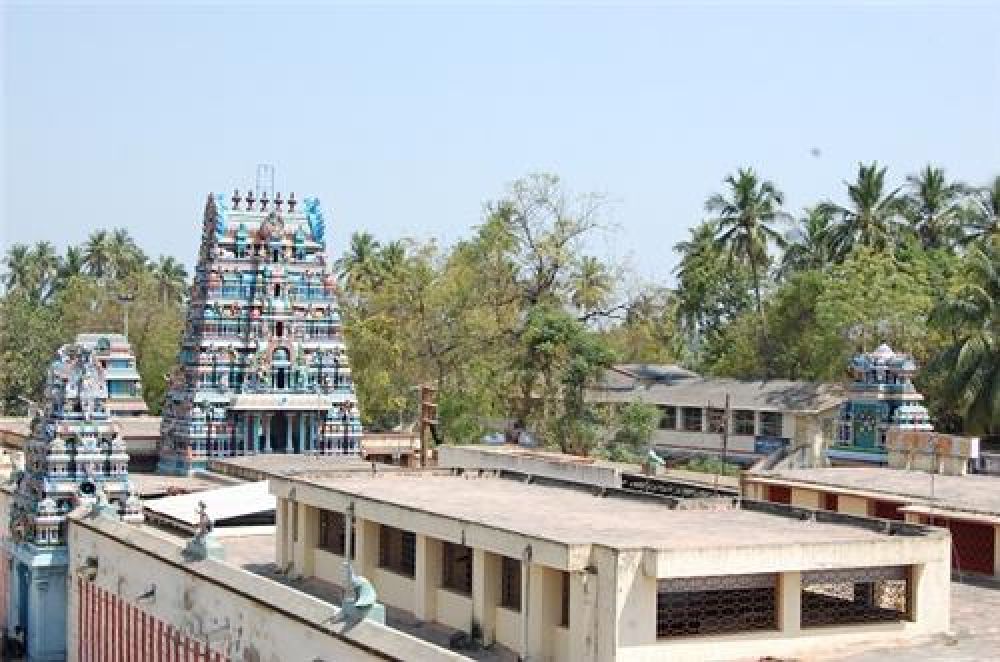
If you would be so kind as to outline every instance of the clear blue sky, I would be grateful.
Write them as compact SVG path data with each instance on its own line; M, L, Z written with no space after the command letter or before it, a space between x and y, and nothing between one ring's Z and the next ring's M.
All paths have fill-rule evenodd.
M676 260L670 248L702 217L703 202L737 166L752 165L783 188L793 212L823 196L840 197L859 160L880 159L897 182L929 161L943 165L950 175L978 183L1000 172L1000 9L996 3L942 2L936 3L674 3L631 6L362 6L162 5L4 4L3 230L0 245L48 239L61 248L99 227L126 226L150 253L172 254L190 265L195 258L204 194L251 185L256 162L276 165L276 189L320 196L333 227L331 253L339 255L350 232L365 229L384 239L404 235L453 241L481 219L482 203L499 195L507 182L533 171L557 172L574 191L604 191L612 202L610 219L620 227L593 249L631 260L640 276L666 280Z

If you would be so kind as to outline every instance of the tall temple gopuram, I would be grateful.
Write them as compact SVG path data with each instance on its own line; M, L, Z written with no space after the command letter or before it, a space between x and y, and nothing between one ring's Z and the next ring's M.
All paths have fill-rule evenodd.
M237 190L228 201L223 194L211 194L206 203L201 244L177 369L170 376L161 429L159 471L180 474L204 468L210 458L266 453L295 453L325 455L359 455L361 426L336 298L336 282L326 262L325 225L318 199L308 198L300 205L293 194L283 201L279 192L270 200L266 190L241 195Z
M66 656L66 613L68 562L66 531L66 514L79 505L95 504L133 524L143 521L142 506L137 492L128 481L128 459L125 443L107 407L107 376L89 346L74 344L64 345L48 369L44 404L31 420L31 436L25 446L25 468L14 475L15 489L9 511L9 536L0 555L0 563L10 559L10 590L6 628L8 632L21 632L29 660L63 660Z

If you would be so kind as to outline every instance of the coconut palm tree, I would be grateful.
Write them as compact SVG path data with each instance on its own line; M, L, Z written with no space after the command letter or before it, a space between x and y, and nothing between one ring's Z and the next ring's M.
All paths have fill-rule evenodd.
M839 221L833 228L832 237L837 258L842 260L855 246L860 245L883 251L888 249L894 244L897 221L905 206L900 187L886 193L885 179L886 167L879 168L876 161L868 165L860 163L855 183L845 182L850 202L847 207L828 201L821 203L820 208Z
M573 274L571 284L571 300L573 305L585 315L590 312L599 309L607 300L611 292L612 285L610 275L605 265L599 260L592 256L583 256L579 262Z
M795 272L806 270L823 270L833 263L833 254L831 236L832 219L829 212L818 207L806 208L806 215L799 221L799 225L791 230L786 237L786 245L779 273L782 278L786 278Z
M72 246L68 246L65 254L60 261L58 277L61 285L73 277L82 276L85 272L85 256L83 251L80 247Z
M393 240L382 247L378 254L379 269L383 274L388 275L399 273L406 259L406 246L403 240Z
M943 372L945 390L963 418L966 433L975 434L1000 433L1000 242L991 242L973 245L967 256L968 271L966 280L952 295L944 299L933 311L931 319L936 326L952 336L952 342L931 366Z
M157 285L163 303L179 303L183 301L188 275L185 266L170 256L161 255L152 267L151 272Z
M959 222L963 199L968 188L960 182L947 182L943 168L933 167L929 164L917 174L908 176L906 180L910 190L905 199L905 216L919 237L923 246L927 250L950 247L960 239L961 232Z
M340 278L344 280L350 288L354 289L365 282L371 283L374 279L378 266L379 243L370 232L356 232L352 234L348 250L334 265Z
M968 204L963 211L964 231L963 243L969 243L990 238L1000 241L1000 176L996 176L989 186L973 190Z
M784 196L770 180L761 180L751 168L739 169L735 177L730 175L725 181L729 189L726 194L716 193L707 200L705 207L708 212L717 214L718 232L715 242L729 251L729 255L750 267L757 313L762 313L760 282L767 269L769 261L768 249L770 242L782 247L785 241L782 235L770 226L775 222L790 218L781 208Z
M84 258L88 273L89 273L100 281L112 275L113 265L111 251L111 240L107 230L95 230L88 238L84 246Z
M123 228L117 228L112 232L109 242L109 255L111 260L114 276L120 278L144 267L148 260L144 253L138 246L127 230Z
M4 287L8 292L21 287L28 287L31 277L30 246L19 243L11 245L8 249L3 261L5 269L3 276Z

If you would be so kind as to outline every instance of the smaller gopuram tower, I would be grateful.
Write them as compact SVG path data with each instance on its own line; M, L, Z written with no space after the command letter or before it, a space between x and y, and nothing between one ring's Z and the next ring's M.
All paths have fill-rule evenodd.
M2 623L9 633L21 632L29 660L64 660L66 655L67 571L67 514L77 506L98 504L130 523L142 523L142 506L137 492L128 481L128 459L125 443L107 407L107 378L91 347L74 343L62 346L47 372L44 404L33 413L30 438L25 446L25 469L12 474L13 492L7 525L9 533L0 550L0 562L10 563L7 623Z
M919 368L911 355L894 351L885 343L871 352L858 354L851 359L849 367L852 378L849 388L848 400L842 407L836 422L833 442L827 454L833 460L882 464L887 464L887 441L893 429L924 431L933 430L927 409L921 404L924 398L916 389L912 380Z

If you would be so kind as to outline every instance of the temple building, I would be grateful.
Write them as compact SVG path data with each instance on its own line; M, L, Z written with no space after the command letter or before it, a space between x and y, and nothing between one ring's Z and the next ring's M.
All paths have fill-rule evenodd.
M336 298L336 282L326 262L325 225L318 199L308 198L300 205L292 193L286 202L279 193L269 200L267 189L241 195L237 190L228 201L223 194L210 195L205 207L202 240L177 368L170 377L161 430L159 471L180 474L205 468L210 458L272 453L357 456L360 451L361 426Z
M140 374L137 369L136 358L129 343L124 335L115 333L82 333L77 335L75 342L92 350L98 363L104 368L107 384L108 396L107 407L110 414L116 417L138 416L148 414L148 408L144 400Z
M25 446L25 468L12 476L12 490L4 523L7 533L0 548L0 563L9 582L2 626L25 646L28 660L62 660L66 657L67 544L67 516L77 505L95 504L102 510L134 524L143 520L139 496L128 480L128 455L119 430L108 408L107 375L91 348L82 344L63 345L48 370L44 405L31 420L31 436Z
M933 430L927 409L921 404L924 398L917 392L912 380L918 368L911 355L895 352L885 343L872 352L859 354L852 359L849 366L853 380L849 385L848 400L842 405L834 424L833 439L826 455L835 463L888 464L888 440L893 429L928 432Z

